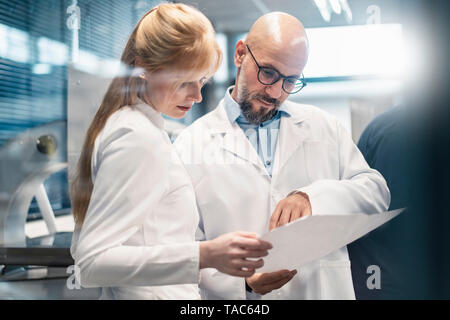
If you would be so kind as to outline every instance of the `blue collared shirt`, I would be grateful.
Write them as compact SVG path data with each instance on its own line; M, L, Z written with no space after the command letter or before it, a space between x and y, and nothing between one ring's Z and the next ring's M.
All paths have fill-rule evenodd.
M244 132L249 141L257 152L271 178L272 176L273 162L274 162L279 130L280 126L281 117L291 115L282 104L273 118L264 122L259 125L249 123L248 121L242 113L239 104L231 97L230 93L234 87L233 86L227 89L224 100L226 113L231 123L236 122Z

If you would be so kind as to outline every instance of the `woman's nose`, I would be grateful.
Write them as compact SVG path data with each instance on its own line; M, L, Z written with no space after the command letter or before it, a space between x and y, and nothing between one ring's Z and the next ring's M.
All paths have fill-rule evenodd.
M202 97L201 90L202 86L198 85L194 85L191 90L189 98L193 100L195 103L199 103L202 101Z

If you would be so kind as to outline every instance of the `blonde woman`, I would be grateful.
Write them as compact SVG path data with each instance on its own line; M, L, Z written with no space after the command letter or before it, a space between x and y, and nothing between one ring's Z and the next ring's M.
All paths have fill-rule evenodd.
M176 118L182 118L195 102L201 101L201 86L217 70L221 57L221 52L215 40L213 27L207 18L196 9L182 4L162 4L147 13L139 22L130 37L120 60L132 71L113 80L88 130L71 189L72 206L76 225L71 250L75 262L80 268L81 284L85 287L102 287L102 299L199 299L198 285L200 268L214 268L233 276L248 277L263 264L262 259L246 259L264 257L271 245L251 233L236 232L223 235L210 241L196 242L194 237L199 219L192 185L163 128L163 114Z

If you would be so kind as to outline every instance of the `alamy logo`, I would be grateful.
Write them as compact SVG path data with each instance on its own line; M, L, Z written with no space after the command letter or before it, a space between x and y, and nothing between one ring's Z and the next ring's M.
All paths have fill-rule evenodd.
M80 267L76 265L72 265L67 268L66 273L70 274L66 282L67 288L70 290L77 289L81 289L81 288Z
M366 11L369 16L366 23L370 25L371 24L380 24L381 22L381 10L379 6L375 5L370 5L367 9Z
M69 16L66 21L66 24L69 30L79 30L81 27L81 16L80 7L75 4L77 3L74 3L67 8L66 13L70 15Z
M368 289L370 290L377 289L381 289L381 271L379 266L375 265L369 265L367 269L367 274L371 274L368 278L366 284Z

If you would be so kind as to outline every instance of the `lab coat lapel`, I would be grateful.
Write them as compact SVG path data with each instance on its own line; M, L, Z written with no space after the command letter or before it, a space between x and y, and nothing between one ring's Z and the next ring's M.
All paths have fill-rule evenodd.
M226 152L228 152L241 159L249 162L256 166L261 173L268 176L267 171L258 154L245 135L242 129L235 123L231 124L226 113L223 101L222 101L216 110L217 114L216 120L216 124L212 128L212 133L216 135L219 134L222 136L219 140L219 147Z
M294 153L302 146L304 141L308 138L310 132L307 114L304 113L298 110L298 105L295 109L292 105L287 104L286 107L289 111L291 115L290 117L282 117L280 125L280 130L277 145L275 156L275 160L273 172L273 179L287 162Z

